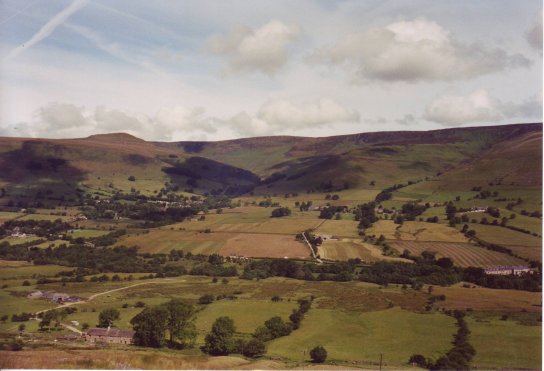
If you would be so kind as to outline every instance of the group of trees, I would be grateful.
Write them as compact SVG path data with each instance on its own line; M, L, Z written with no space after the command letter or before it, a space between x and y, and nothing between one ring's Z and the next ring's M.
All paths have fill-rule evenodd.
M357 206L354 212L356 221L359 221L358 229L365 229L371 227L373 223L377 221L377 218L375 213L376 203L374 202L369 202Z
M48 237L53 236L57 237L57 235L66 233L66 231L72 228L69 223L63 222L60 218L53 221L45 220L9 220L0 225L0 238L6 236L10 233L12 233L16 228L20 233L33 234L40 237Z
M164 304L146 308L140 313L130 320L135 332L134 341L135 345L158 348L164 346L166 342L165 336L167 330L169 334L168 346L182 348L193 346L196 338L196 328L194 324L194 319L196 311L193 305L177 299L174 299Z
M271 217L282 217L291 215L291 211L289 208L285 207L281 207L273 210L271 214Z

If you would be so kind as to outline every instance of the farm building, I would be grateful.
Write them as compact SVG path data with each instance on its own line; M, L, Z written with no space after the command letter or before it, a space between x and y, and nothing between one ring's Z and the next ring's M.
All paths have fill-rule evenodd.
M85 334L85 341L92 343L102 342L103 343L128 344L132 344L133 338L135 332L132 330L120 329L108 327L109 328L97 328L89 329Z
M72 296L63 293L47 292L39 291L39 290L31 293L27 295L27 298L32 299L43 299L51 301L57 303L76 302L82 300L82 298L76 296Z
M486 268L485 271L486 274L495 275L516 275L518 276L523 274L530 273L532 272L530 268L525 266L500 266L498 267Z

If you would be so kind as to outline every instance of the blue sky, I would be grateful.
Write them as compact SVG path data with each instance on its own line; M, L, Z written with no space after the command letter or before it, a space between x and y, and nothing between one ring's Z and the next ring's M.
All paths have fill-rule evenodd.
M0 135L63 138L122 131L150 140L215 140L264 135L290 135L323 136L383 130L423 130L453 127L542 121L542 6L540 1L402 1L258 1L0 0Z

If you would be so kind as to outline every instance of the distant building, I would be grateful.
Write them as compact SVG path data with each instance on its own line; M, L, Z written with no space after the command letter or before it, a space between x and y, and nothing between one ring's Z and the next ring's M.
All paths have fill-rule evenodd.
M85 334L85 341L92 343L103 343L126 344L132 344L135 331L132 330L120 329L108 327L109 328L95 328L88 330Z
M525 266L499 266L497 267L486 268L484 273L491 275L514 275L519 276L524 274L528 274L532 273L532 271L529 267Z
M488 208L489 207L473 207L468 211L471 212L486 212Z

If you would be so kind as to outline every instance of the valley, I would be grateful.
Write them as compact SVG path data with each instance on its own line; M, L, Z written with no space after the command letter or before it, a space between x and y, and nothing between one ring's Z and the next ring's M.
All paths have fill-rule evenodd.
M459 367L479 369L539 369L541 364L542 256L542 124L519 124L416 132L380 132L321 138L268 137L212 142L148 142L126 134L103 134L80 139L50 139L0 138L0 346L0 368L57 367L50 355L63 359L63 368L132 368L287 369L310 368L401 369ZM148 319L181 302L191 308L184 329L177 332L165 325L154 341L141 339L141 327L157 325L135 320L144 310ZM115 328L136 330L135 345L90 343L67 326L83 332L100 324L104 311L117 310L110 323ZM226 351L214 351L209 340L218 319L228 317L234 324ZM328 351L324 367L312 362L309 350L321 345ZM461 352L451 341L465 325L470 332ZM51 300L46 293L63 294L60 301Z

